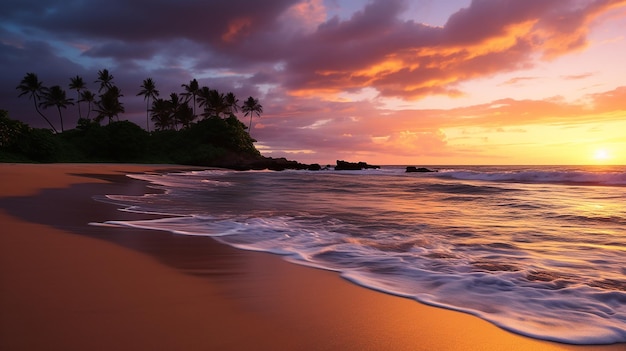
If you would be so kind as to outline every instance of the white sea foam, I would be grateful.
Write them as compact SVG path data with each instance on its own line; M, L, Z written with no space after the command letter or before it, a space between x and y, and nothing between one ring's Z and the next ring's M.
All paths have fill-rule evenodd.
M473 171L469 170L463 171L449 170L438 173L442 177L463 180L477 180L499 182L545 183L574 183L600 185L626 185L626 172L600 172L578 171L543 171L533 170L489 172Z
M284 255L290 261L340 272L343 277L363 286L430 304L473 314L511 331L537 338L575 344L605 344L626 341L626 270L622 267L626 247L626 232L624 228L626 187L609 185L623 179L624 172L596 173L584 170L544 169L444 169L438 173L414 175L397 168L358 173L326 172L244 172L198 173L183 175L145 175L139 176L168 191L141 197L110 197L139 211L165 213L179 217L145 221L109 222L105 224L171 231L178 234L210 236L235 247ZM526 186L526 183L542 183L540 188ZM562 183L579 184L575 187L562 187Z

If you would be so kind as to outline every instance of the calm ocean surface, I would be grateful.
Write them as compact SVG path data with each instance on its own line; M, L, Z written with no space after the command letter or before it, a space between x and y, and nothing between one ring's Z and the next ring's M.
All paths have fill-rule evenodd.
M404 173L404 167L389 166L379 170L355 171L325 171L243 172L212 170L187 173L132 175L166 191L162 194L148 194L142 197L109 195L109 199L131 211L178 215L158 220L107 223L117 225L170 231L177 234L210 236L238 248L276 253L292 262L336 271L353 283L430 304L473 314L511 331L536 338L579 344L626 342L626 166L566 167L488 167L466 166L434 167L439 173Z

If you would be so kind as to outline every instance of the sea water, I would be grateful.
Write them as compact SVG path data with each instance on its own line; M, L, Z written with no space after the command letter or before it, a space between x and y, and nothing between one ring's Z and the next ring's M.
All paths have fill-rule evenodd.
M356 284L432 305L470 313L511 331L536 338L575 344L601 344L626 342L626 167L437 167L437 173L406 173L403 167L390 166L377 170L355 171L242 171L212 170L181 173L130 175L164 191L140 196L108 195L108 199L122 205L129 211L169 215L162 219L126 222L111 222L107 224L170 231L177 234L209 236L234 247L283 255L288 261L335 271Z

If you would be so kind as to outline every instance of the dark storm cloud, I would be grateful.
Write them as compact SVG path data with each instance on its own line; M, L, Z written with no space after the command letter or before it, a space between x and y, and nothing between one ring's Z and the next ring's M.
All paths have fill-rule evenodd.
M221 38L235 18L250 18L249 31L265 30L279 14L295 1L290 0L255 1L245 0L222 0L208 1L186 0L179 1L163 0L150 1L104 0L76 1L63 0L59 1L6 1L0 7L3 14L0 18L16 21L24 25L72 38L115 39L129 41L178 38L182 37L199 41L221 42Z
M10 111L10 117L15 118L37 125L42 121L35 115L31 100L27 101L25 96L18 100L19 92L15 89L26 72L40 72L39 77L46 86L57 85L67 85L70 76L86 73L84 68L68 59L55 55L52 47L46 43L38 41L30 42L23 42L19 48L12 45L7 45L0 41L0 108ZM72 71L71 75L67 74Z

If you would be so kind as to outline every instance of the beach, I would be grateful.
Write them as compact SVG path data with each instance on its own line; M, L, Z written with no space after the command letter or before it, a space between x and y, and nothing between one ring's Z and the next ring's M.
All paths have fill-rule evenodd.
M586 350L624 350L626 345L576 346L537 340L510 333L474 316L418 303L412 300L367 289L346 281L336 273L289 263L277 255L239 250L222 244L209 237L182 236L164 232L91 225L111 220L141 219L149 216L120 211L114 205L96 201L93 197L108 194L141 194L152 191L145 182L124 177L129 173L184 170L192 167L162 165L92 164L0 164L0 289L0 350L142 350L276 350Z

